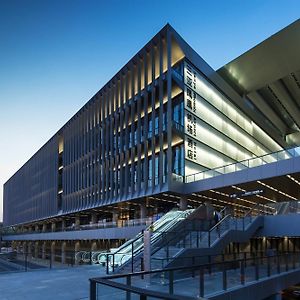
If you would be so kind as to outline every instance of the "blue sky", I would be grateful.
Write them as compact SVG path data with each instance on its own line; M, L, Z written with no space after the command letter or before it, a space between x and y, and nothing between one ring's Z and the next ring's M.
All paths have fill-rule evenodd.
M174 0L128 1L40 0L0 0L0 168L0 204L2 200L2 184L19 168L86 102L157 32L168 22L172 25L187 42L214 68L218 68L299 18L300 12L300 0L269 0L179 1ZM0 207L0 221L2 212Z

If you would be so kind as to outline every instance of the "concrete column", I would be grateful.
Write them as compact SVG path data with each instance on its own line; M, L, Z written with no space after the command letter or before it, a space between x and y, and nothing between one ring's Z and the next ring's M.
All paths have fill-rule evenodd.
M32 246L32 242L29 242L27 247L28 259L31 259L32 257L32 251L31 250Z
M262 247L261 251L264 252L265 252L267 247L265 246L267 246L267 242L265 237L263 237L262 240Z
M183 211L187 209L187 197L185 196L181 196L179 206L180 210L184 210Z
M54 232L56 231L56 224L54 221L51 225L51 231Z
M113 210L112 217L112 221L117 223L118 221L118 211L117 210Z
M91 224L96 224L98 220L98 217L96 213L92 213L91 216Z
M39 232L39 226L37 225L35 225L35 232Z
M34 257L37 258L38 258L39 242L38 241L35 242Z
M93 252L97 250L97 243L98 242L94 241L91 246L91 251Z
M146 206L143 202L141 205L140 203L140 218L143 219L147 217L147 211Z
M23 252L24 254L28 252L27 245L27 243L25 242L22 243Z
M211 202L212 201L206 201L205 203L206 209L207 219L213 219L214 208Z
M42 247L42 259L45 259L46 257L46 242L43 242Z
M55 259L55 243L54 240L51 244L51 255L52 265L54 263Z
M62 220L62 226L61 224L62 231L65 231L66 225L65 220Z
M79 230L80 228L80 217L75 217L75 229Z
M66 242L62 242L61 249L61 263L64 264L66 263L66 252L65 254L66 248Z
M75 260L74 258L75 264L79 264L79 258L76 254L78 254L76 253L80 251L80 242L79 241L75 243L75 254L74 253L75 257Z
M16 245L16 250L18 254L20 251L20 242L17 242Z
M42 227L42 232L46 232L46 230L47 224L45 222Z

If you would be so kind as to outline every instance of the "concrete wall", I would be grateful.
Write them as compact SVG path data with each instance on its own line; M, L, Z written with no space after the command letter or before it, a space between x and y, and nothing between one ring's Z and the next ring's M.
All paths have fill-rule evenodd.
M86 230L70 231L55 232L43 233L39 233L25 234L5 236L4 235L3 240L9 241L28 240L82 240L87 239L91 240L104 239L129 239L133 237L143 230L146 226L134 226L130 227L111 228L103 229Z
M217 295L209 297L209 299L214 300L241 300L239 299L248 300L261 300L273 295L290 286L299 282L300 270L296 268L296 270L291 271L281 274L272 276L272 277L261 280L257 282L255 281L249 284L244 285L237 288L233 288L225 292L220 293Z
M299 237L300 235L300 214L289 214L285 215L264 216L264 225L256 234L257 237L276 237L286 237L284 236L293 237Z

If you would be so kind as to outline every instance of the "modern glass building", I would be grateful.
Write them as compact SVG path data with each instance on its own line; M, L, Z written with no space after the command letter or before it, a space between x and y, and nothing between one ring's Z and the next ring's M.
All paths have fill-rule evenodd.
M298 57L300 25L299 20L284 29L217 71L212 69L180 36L171 26L167 25L146 45L103 87L19 170L4 184L4 227L13 226L19 233L55 231L84 225L114 222L121 228L124 222L160 216L176 206L180 209L195 208L206 201L216 208L229 206L236 214L259 203L264 205L288 199L299 199L299 194L280 188L280 182L273 185L259 177L247 177L252 183L247 188L225 181L223 176L245 171L266 164L278 162L278 153L282 153L282 159L289 158L290 152L283 150L299 145L300 118L300 66ZM233 196L234 194L249 191L256 192L249 197ZM288 173L290 184L296 184L299 176ZM202 184L202 179L216 180L211 186ZM120 234L116 239L129 238L124 234ZM50 236L42 240L53 240ZM22 233L17 240L22 241Z

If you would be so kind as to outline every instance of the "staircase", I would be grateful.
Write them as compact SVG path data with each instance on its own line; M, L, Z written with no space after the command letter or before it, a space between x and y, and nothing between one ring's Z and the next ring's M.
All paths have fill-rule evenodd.
M141 257L143 256L144 244L144 240L143 231L134 238L130 240L125 243L120 247L102 255L101 260L104 261L106 260L108 265L107 268L107 272L117 272L119 273L136 271L141 269ZM150 230L150 226L152 232L151 241L151 245L155 245L161 241L165 232L171 231L175 229L177 225L181 223L188 216L195 210L190 209L185 211L172 210L164 215L158 220L147 228L146 230Z
M196 263L203 263L203 258L212 255L220 254L229 243L236 242L247 242L259 228L263 226L263 216L258 216L254 217L248 214L241 218L235 218L228 214L217 224L208 231L190 231L185 233L183 237L179 238L180 234L172 240L169 240L167 244L153 252L152 251L151 265L151 269L159 269L167 267L175 267L189 264L190 265Z

